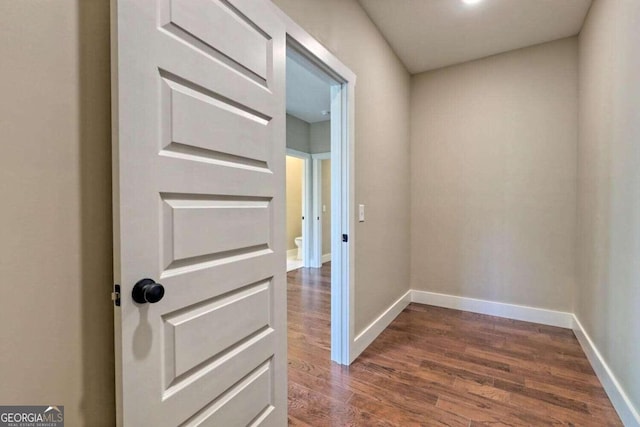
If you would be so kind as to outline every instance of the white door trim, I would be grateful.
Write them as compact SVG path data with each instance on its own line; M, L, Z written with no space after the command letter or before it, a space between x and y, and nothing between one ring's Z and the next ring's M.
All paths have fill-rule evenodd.
M355 336L354 323L355 243L355 219L351 213L355 211L354 185L355 97L356 75L334 55L277 7L273 5L285 24L287 36L287 46L297 51L324 71L339 84L332 86L331 125L332 178L332 193L341 195L332 208L339 214L332 218L332 264L331 287L331 359L339 364L349 365L358 355L352 350ZM342 235L348 236L348 243L342 243Z
M321 259L322 253L322 231L321 210L320 206L321 202L322 189L322 185L321 181L322 177L322 173L319 161L312 155L312 185L313 191L312 200L313 210L311 223L312 231L312 239L311 243L312 249L312 254L310 266L314 268L320 268L322 265Z
M302 200L302 215L304 219L302 221L303 260L303 267L313 266L313 250L312 245L308 244L310 240L309 237L313 235L312 226L314 221L310 220L313 218L312 205L312 168L311 164L312 158L311 154L286 147L286 155L289 156L299 158L304 160L302 177L303 179L302 187L303 191Z
M322 153L311 153L312 163L313 211L312 232L313 237L312 244L313 246L311 264L312 267L320 268L325 261L322 245L323 228L321 219L323 215L322 208L322 175L321 160L331 160L331 152L326 152ZM337 218L341 213L334 208L334 203L332 203L331 216ZM333 192L331 198L333 199Z
M350 214L355 211L354 146L355 112L354 108L355 92L355 84L347 83L332 87L331 124L332 180L332 194L338 195L332 199L332 209L339 214L332 218L332 246L331 333L331 348L332 360L348 366L358 355L355 345L355 322L354 318L355 308L355 269L355 216ZM347 236L348 244L341 241L343 236Z
M308 153L294 149L287 147L286 149L286 153L287 155L299 158L306 159L310 159L312 155Z

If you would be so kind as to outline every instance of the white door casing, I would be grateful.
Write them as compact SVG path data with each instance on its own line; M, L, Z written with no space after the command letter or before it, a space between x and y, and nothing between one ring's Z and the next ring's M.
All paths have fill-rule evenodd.
M311 155L312 159L312 166L313 174L312 178L313 194L313 216L314 220L312 233L313 237L313 256L311 266L317 268L322 267L325 249L323 246L323 219L327 213L323 211L323 206L327 203L322 199L323 189L322 160L331 160L331 152L325 152L323 153L315 153ZM331 248L328 248L330 254ZM340 197L339 193L336 197ZM336 237L332 235L332 239ZM332 198L333 201L333 193Z
M355 307L355 221L352 213L355 205L355 99L356 75L334 55L282 11L276 8L276 12L285 24L288 48L297 51L331 77L337 83L331 85L331 150L332 156L331 177L331 187L332 197L332 244L331 255L332 259L331 282L331 360L348 366L363 350L354 345L356 336L354 319ZM347 243L343 242L341 237L346 234L351 237Z
M114 280L121 285L121 306L115 309L116 374L118 426L206 426L286 425L286 319L284 167L285 155L285 29L269 0L112 0L114 163ZM157 303L136 304L130 296L135 282L148 277L164 285L165 297Z

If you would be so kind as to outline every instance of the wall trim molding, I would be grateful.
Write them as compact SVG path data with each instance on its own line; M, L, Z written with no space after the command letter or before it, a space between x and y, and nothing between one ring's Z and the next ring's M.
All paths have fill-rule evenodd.
M311 159L312 155L309 153L291 148L287 147L285 148L286 155L302 159Z
M328 254L323 254L321 258L321 261L324 265L324 263L332 261L331 260L331 253L326 253Z
M382 332L386 329L395 318L408 306L411 301L411 295L412 291L410 289L392 304L377 318L372 322L361 332L356 336L351 347L351 362L355 360L378 336Z
M450 295L418 290L411 290L411 302L483 314L543 324L571 329L573 326L574 317L572 313L551 310L532 307L457 296Z
M287 258L298 256L297 255L298 248L296 247L297 248L289 249L287 251Z
M574 313L573 318L574 322L572 326L573 331L603 387L611 402L625 426L640 426L640 412L635 408L606 362Z
M330 151L328 152L312 153L311 155L312 159L325 160L330 160L331 158L331 153Z

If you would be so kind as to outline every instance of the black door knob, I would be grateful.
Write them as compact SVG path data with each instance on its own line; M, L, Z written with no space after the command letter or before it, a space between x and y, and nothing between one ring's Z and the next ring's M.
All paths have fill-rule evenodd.
M149 303L155 303L159 301L163 298L164 294L164 287L160 284L155 282L153 279L146 278L137 282L134 286L132 292L132 296L134 301L140 304Z

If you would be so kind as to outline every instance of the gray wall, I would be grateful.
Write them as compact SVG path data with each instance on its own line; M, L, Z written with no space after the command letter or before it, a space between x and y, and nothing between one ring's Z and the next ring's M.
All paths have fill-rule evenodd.
M633 0L595 0L579 38L580 107L578 173L578 274L576 306L576 315L635 406L640 411L640 145L640 2Z
M311 153L310 144L310 124L291 115L287 114L286 117L286 147L307 153Z
M0 354L0 403L5 404L61 404L65 406L65 417L68 426L114 426L114 401L113 310L110 296L112 281L109 21L109 2L102 0L56 0L24 1L0 0L0 94L0 134L3 142L0 160L0 201L0 276L2 280L2 294Z
M412 83L411 154L412 161L411 284L414 289L572 312L572 293L575 280L575 247L577 108L577 41L575 37L506 53L413 76Z
M286 118L286 126L287 130L286 139L286 147L307 153L323 153L331 151L331 128L329 120L321 122L309 123L287 113Z
M351 237L356 245L355 322L356 332L360 331L376 318L409 288L409 120L410 76L402 64L360 6L355 0L273 0L279 7L333 53L357 75L355 109L356 113L355 136L355 192L356 202L367 205L367 222L357 224L355 232Z
M310 124L310 145L311 153L325 153L331 151L331 121L324 121Z

